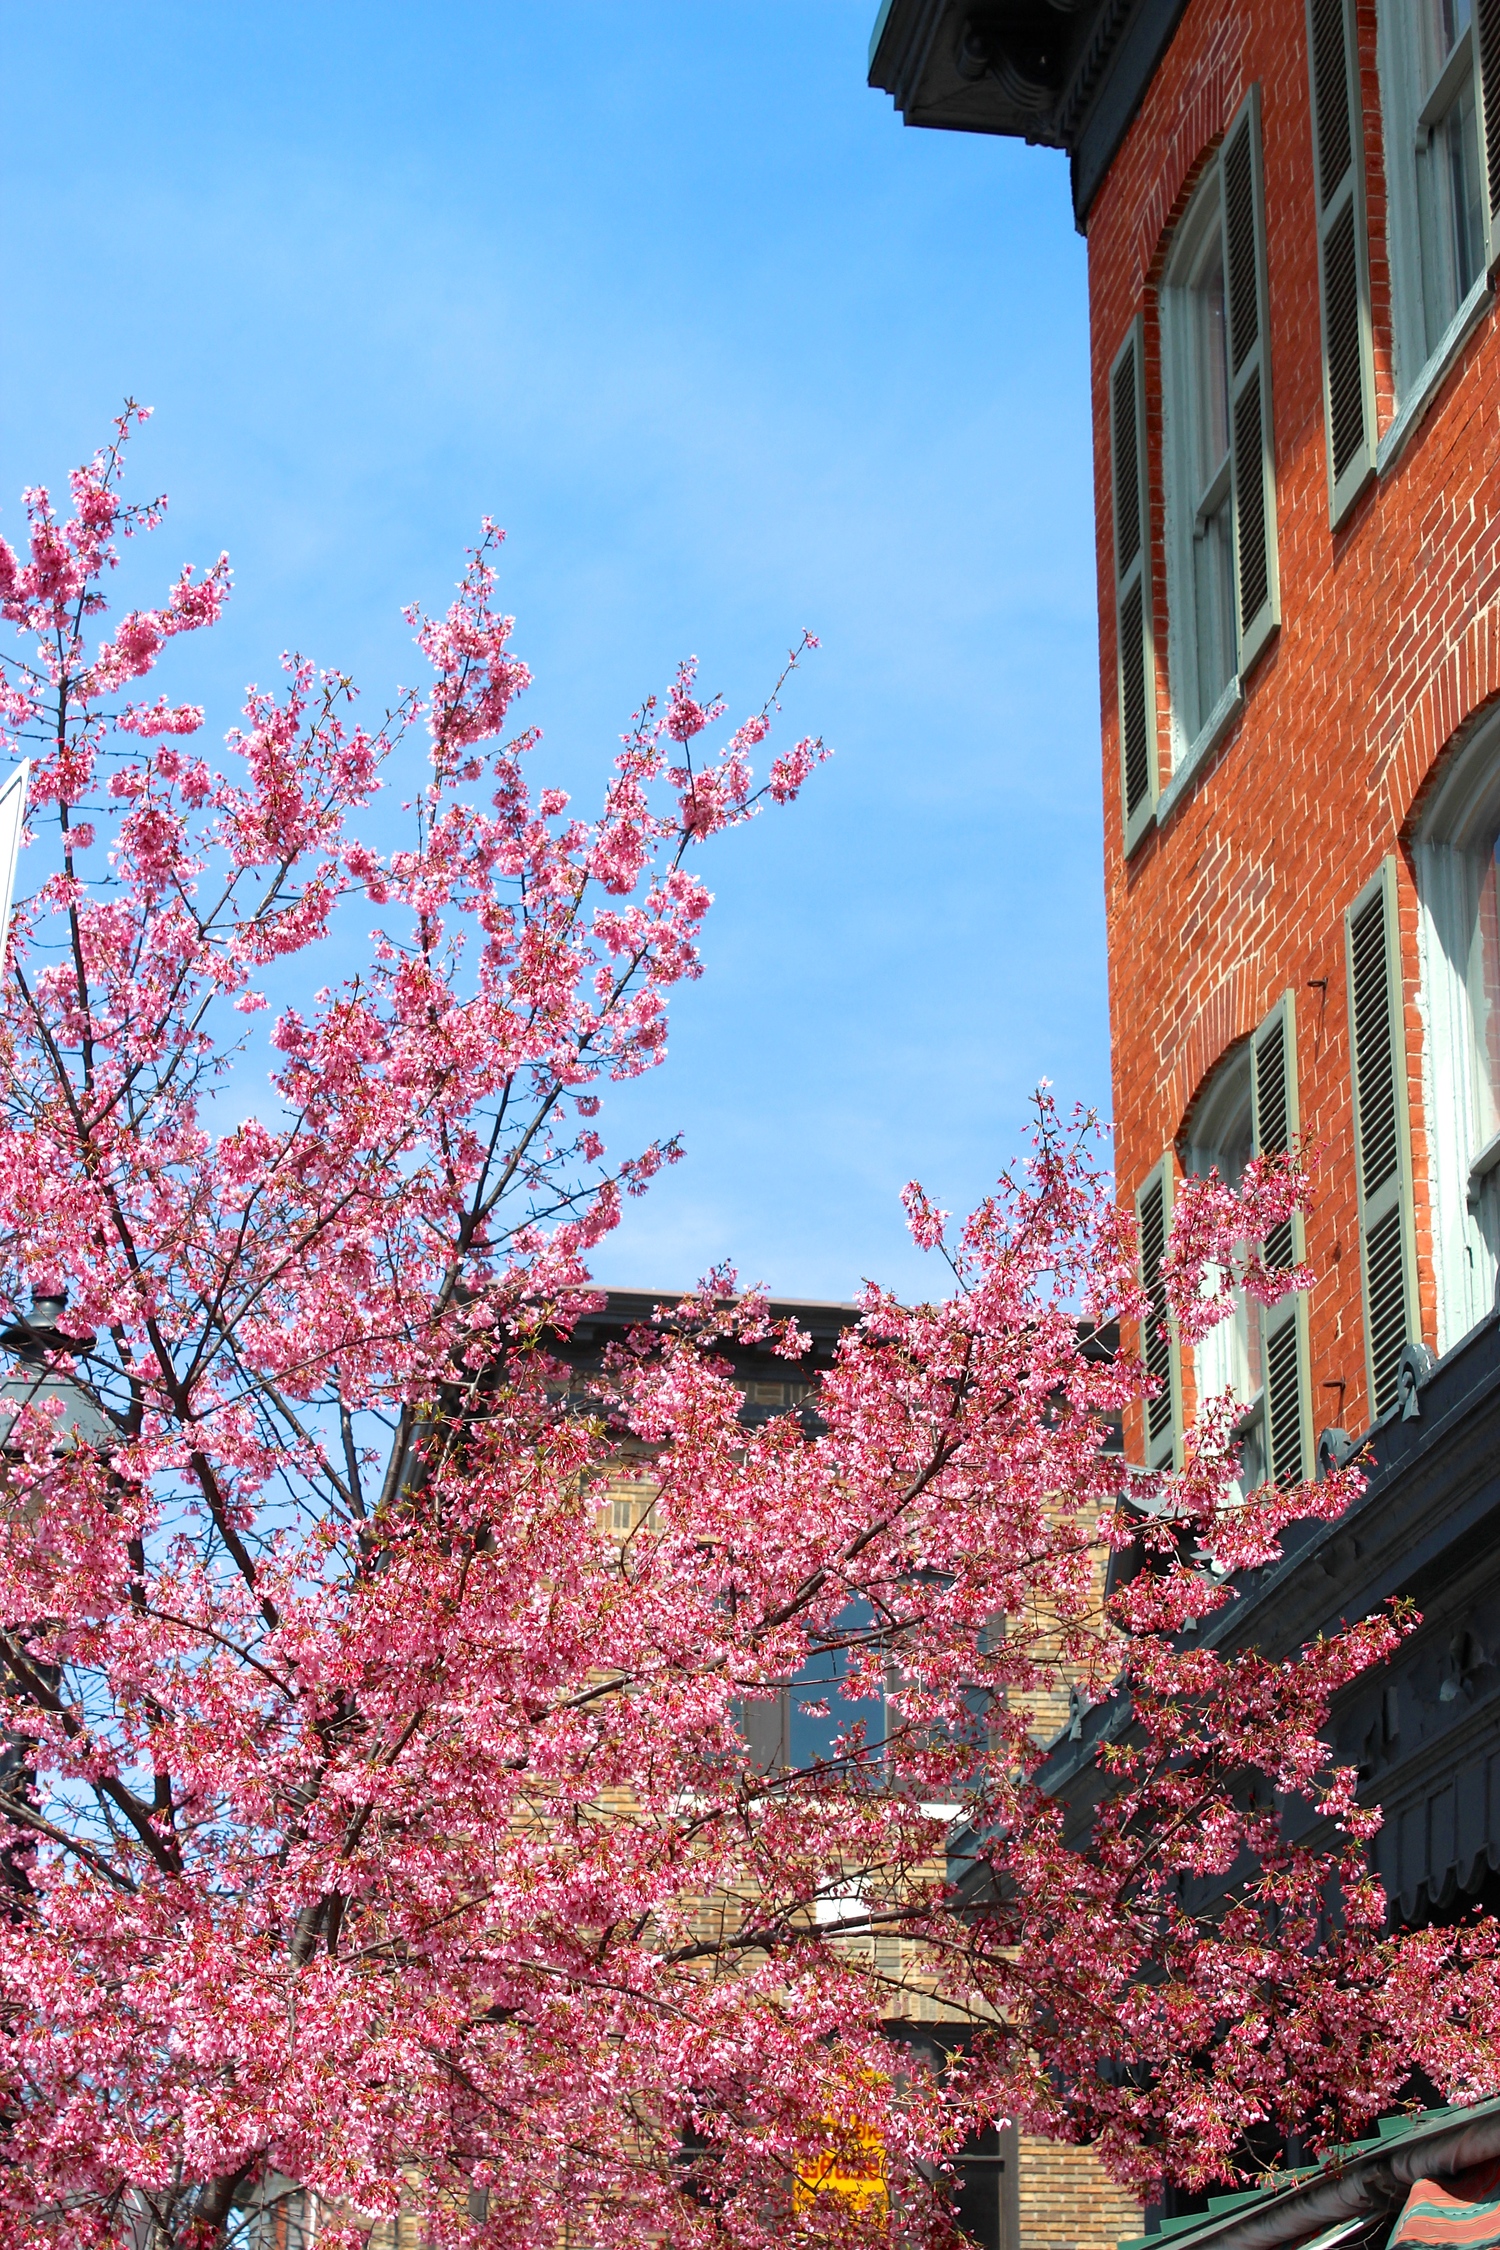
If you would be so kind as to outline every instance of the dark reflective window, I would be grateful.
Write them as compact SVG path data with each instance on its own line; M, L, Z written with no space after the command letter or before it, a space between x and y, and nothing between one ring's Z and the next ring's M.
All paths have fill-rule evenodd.
M878 1760L885 1733L885 1706L883 1694L848 1694L849 1640L862 1640L874 1625L870 1604L856 1599L836 1619L835 1632L844 1639L812 1654L789 1688L788 1763L798 1770L835 1757L837 1741L862 1722L864 1730L864 1754Z

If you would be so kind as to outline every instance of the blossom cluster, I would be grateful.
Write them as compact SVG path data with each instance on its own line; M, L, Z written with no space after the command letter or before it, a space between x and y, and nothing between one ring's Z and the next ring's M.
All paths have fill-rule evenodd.
M1041 1099L1030 1154L958 1228L915 1184L905 1198L914 1236L946 1261L943 1293L913 1306L872 1285L804 1404L747 1431L730 1359L749 1342L803 1369L808 1339L723 1270L630 1339L581 1400L559 1352L596 1294L588 1255L678 1149L670 1138L611 1163L599 1125L607 1089L662 1060L671 991L701 971L702 846L801 789L823 751L805 739L753 775L780 696L726 735L690 664L631 720L592 819L528 777L536 734L506 731L529 676L495 602L498 532L487 524L447 611L411 619L431 680L364 727L348 679L293 656L210 758L196 703L120 698L219 614L231 584L223 559L99 635L118 542L161 521L121 496L132 409L58 515L32 491L28 556L0 549L0 599L19 646L0 668L0 717L34 764L33 830L0 1011L0 1298L44 1380L5 1406L0 1623L7 1748L0 1798L0 2243L215 2245L285 2183L317 2197L330 2250L415 2198L426 2240L540 2250L579 2226L621 2245L725 2245L949 2239L948 2161L967 2134L1001 2116L1099 2143L1122 2178L1224 2174L1266 2122L1336 2136L1373 2115L1419 2057L1445 2087L1488 2083L1500 1980L1483 1946L1386 1941L1362 1853L1370 1823L1321 1738L1330 1698L1406 1624L1377 1618L1287 1664L1215 1657L1186 1630L1229 1596L1226 1568L1271 1552L1288 1518L1346 1506L1357 1477L1235 1502L1232 1446L1210 1417L1144 1517L1123 1507L1108 1430L1150 1387L1139 1358L1099 1339L1147 1312L1095 1127ZM1062 1689L1131 1706L1094 1833L1065 1839L1036 1713ZM1286 1167L1188 1209L1170 1271L1180 1318L1198 1320L1205 1277L1284 1220L1308 1184ZM851 1717L805 1771L750 1752L754 1712L833 1658ZM888 2034L912 1978L938 2018L972 2032L961 2068L928 2071ZM1333 1840L1319 1852L1285 1846L1270 1808L1290 1792L1317 1803ZM831 2157L881 2150L880 2196L818 2192ZM623 1459L652 1505L623 1543L604 1527ZM1146 1568L1106 1601L1101 1559L1147 1522ZM243 1040L268 991L268 1083L252 1098ZM957 1895L946 1856L957 1807L982 1884ZM375 819L393 779L409 804L397 849Z

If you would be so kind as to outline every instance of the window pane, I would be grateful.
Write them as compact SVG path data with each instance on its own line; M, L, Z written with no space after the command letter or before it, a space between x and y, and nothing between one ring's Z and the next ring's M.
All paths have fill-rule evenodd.
M792 1683L790 1693L789 1749L791 1767L800 1769L835 1756L835 1741L862 1720L866 1754L877 1760L884 1733L884 1699L881 1695L850 1697L843 1691L849 1668L847 1649L839 1645L814 1653ZM856 1600L841 1612L836 1630L854 1637L874 1623L869 1604Z
M1433 80L1471 21L1471 0L1424 0L1425 59L1429 84Z
M1207 176L1178 228L1163 290L1163 433L1166 450L1168 611L1173 655L1174 765L1198 741L1238 666L1234 569L1235 523L1231 460L1231 394L1223 207L1217 166Z
M1216 231L1211 252L1192 291L1197 395L1196 431L1199 503L1216 477L1227 455L1229 442L1229 409L1224 268L1222 246Z
M1476 106L1472 77L1467 78L1444 123L1454 247L1456 302L1461 302L1480 275L1483 257L1482 217Z
M1191 1119L1187 1168L1200 1177L1215 1169L1226 1185L1237 1189L1253 1150L1250 1047L1248 1042L1222 1064L1199 1099ZM1261 1307L1243 1291L1236 1292L1234 1312L1195 1346L1195 1380L1200 1403L1227 1393L1240 1405L1248 1407L1262 1387ZM1265 1479L1262 1415L1258 1412L1239 1420L1241 1459L1237 1488L1242 1495L1253 1490Z
M1480 164L1481 125L1476 104L1473 0L1380 0L1381 77L1391 214L1389 231L1398 395L1403 397L1414 387L1465 298L1482 276L1484 256L1483 191Z

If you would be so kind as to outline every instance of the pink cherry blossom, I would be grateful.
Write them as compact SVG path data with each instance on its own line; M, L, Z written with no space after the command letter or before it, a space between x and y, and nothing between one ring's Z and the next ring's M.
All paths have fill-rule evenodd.
M1314 2144L1364 2128L1419 2063L1454 2096L1491 2090L1500 2024L1500 1952L1485 1931L1389 1939L1365 1855L1373 1821L1322 1740L1331 1697L1410 1627L1397 1611L1281 1662L1214 1655L1183 1630L1233 1596L1224 1572L1271 1555L1288 1520L1347 1506L1360 1472L1230 1505L1232 1435L1212 1412L1129 1509L1103 1433L1149 1385L1135 1356L1083 1350L1078 1325L1145 1314L1097 1126L1040 1095L1031 1147L960 1224L913 1184L903 1198L916 1240L945 1253L938 1295L914 1306L869 1283L828 1371L813 1377L806 1336L726 1267L640 1328L580 1392L562 1346L598 1302L589 1253L682 1147L672 1135L612 1157L602 1124L608 1090L663 1058L673 989L701 973L704 842L801 789L822 749L811 739L751 774L806 635L761 709L724 737L686 667L630 720L591 819L528 777L538 738L513 720L530 675L494 602L499 532L487 523L441 618L411 617L431 679L361 726L348 677L291 653L209 760L182 747L196 704L115 700L222 613L229 568L179 575L162 605L104 623L116 545L162 519L122 492L133 405L58 514L33 490L26 556L0 555L0 598L19 647L0 669L0 714L34 764L33 822L1 1011L0 1298L36 1330L54 1384L9 1423L0 1529L0 1652L12 1777L0 1802L1 2243L218 2246L278 2180L319 2198L319 2250L344 2250L407 2200L432 2244L548 2250L579 2224L627 2250L735 2250L949 2240L945 2165L967 2134L999 2117L1096 2146L1130 2183L1232 2177L1248 2134L1295 2127ZM1267 1238L1309 1191L1286 1163L1184 1195L1169 1288L1184 1321L1237 1256L1247 1288L1282 1288L1234 1246ZM1071 1842L1043 1782L1038 1703L1070 1685L1090 1701L1130 1697L1093 1833ZM843 1713L824 1672L789 1693L829 1712L824 1754L801 1772L751 1760L744 1718L830 1654L881 1723ZM980 2027L960 2069L936 2074L890 2037L891 1945L947 2021ZM798 1405L747 1428L732 1354L753 1344L808 1381ZM879 2147L889 2195L858 2202L813 2190L829 2159ZM1287 1845L1273 1807L1294 1793L1327 1815L1318 1850ZM979 1900L954 1899L949 1806L963 1807ZM1145 1566L1105 1605L1102 1555L1131 1543ZM265 1081L240 1053L253 1015L274 997ZM633 1465L642 1503L634 1530L612 1535L608 1507Z

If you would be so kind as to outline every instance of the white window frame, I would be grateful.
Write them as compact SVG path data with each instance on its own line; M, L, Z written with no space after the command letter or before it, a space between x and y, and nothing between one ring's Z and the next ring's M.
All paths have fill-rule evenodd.
M1305 1292L1290 1292L1269 1307L1238 1286L1233 1311L1195 1347L1194 1370L1198 1413L1208 1399L1229 1394L1236 1408L1234 1427L1242 1452L1238 1489L1243 1496L1273 1474L1279 1482L1300 1481L1312 1473L1313 1453L1308 1306ZM1295 1151L1300 1140L1295 993L1288 989L1250 1036L1220 1059L1193 1107L1184 1169L1203 1177L1214 1166L1228 1185L1239 1185L1238 1171L1249 1158ZM1277 1266L1305 1262L1304 1220L1299 1212L1262 1248ZM1293 1379L1294 1441L1288 1447L1283 1413L1289 1396L1275 1384L1277 1365ZM1280 1082L1275 1118L1262 1115L1268 1084ZM1284 1361L1289 1330L1293 1354L1290 1370ZM1276 1081L1269 1077L1272 1057L1280 1062Z
M1386 467L1420 407L1432 393L1489 297L1488 269L1493 262L1478 24L1471 20L1438 84L1439 97L1446 102L1457 92L1456 79L1467 75L1473 89L1480 238L1478 272L1463 291L1452 284L1453 303L1441 332L1428 341L1428 294L1440 282L1422 253L1416 147L1430 93L1414 0L1379 0L1377 45L1388 196L1386 234L1391 277L1391 307L1397 416L1380 446L1380 466Z

